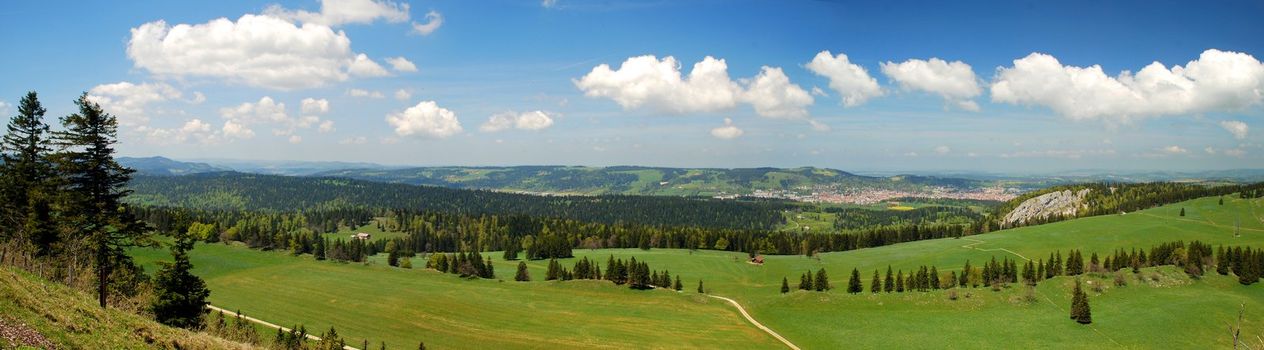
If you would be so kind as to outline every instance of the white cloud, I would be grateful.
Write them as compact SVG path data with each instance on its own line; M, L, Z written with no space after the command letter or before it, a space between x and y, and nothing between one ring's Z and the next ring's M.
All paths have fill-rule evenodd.
M828 125L822 122L813 119L807 121L814 131L823 132L829 132L832 128Z
M430 35L442 25L444 20L441 14L432 10L427 13L425 17L427 22L423 24L424 23L413 22L412 25L413 29L412 33L424 36Z
M721 111L733 108L739 103L750 103L758 115L768 117L793 119L807 116L806 107L814 102L810 94L800 87L791 83L780 68L764 66L758 75L750 79L743 79L742 84L733 81L728 74L726 61L709 56L694 64L692 69L687 76L682 73L680 63L671 55L660 60L652 54L627 58L616 71L606 64L594 67L588 74L572 82L587 96L610 98L626 109L649 108L660 112L678 114Z
M348 145L362 145L368 142L367 138L362 136L357 137L353 137L344 139L338 142L339 144Z
M805 67L814 73L828 78L830 88L839 93L843 100L843 105L849 107L861 105L871 98L880 96L884 93L875 79L869 75L866 69L850 62L848 56L842 53L835 56L828 50L819 52Z
M211 131L211 125L198 119L192 119L185 122L181 127L173 129L153 128L146 126L140 126L135 129L144 135L149 143L162 145L177 144L185 143L191 141L206 144L215 143L217 140L215 133Z
M388 115L386 119L389 124L394 127L397 135L404 136L420 135L424 137L445 138L461 132L462 128L453 111L439 107L435 101L424 101L401 112Z
M353 75L363 77L378 77L389 76L390 74L386 69L374 61L370 59L364 54L357 54L348 68L348 72Z
M1164 153L1171 154L1185 154L1189 152L1186 149L1175 145L1170 146L1159 149Z
M557 6L558 0L542 0L541 2L541 6L545 8L554 8Z
M409 91L402 89L400 89L396 91L395 90L394 95L395 99L402 101L404 101L410 99L412 95Z
M934 151L937 154L943 155L951 152L951 148L947 146L943 145L942 145L935 148Z
M978 80L971 66L961 61L948 62L938 58L932 58L928 60L911 59L901 63L885 62L880 64L882 73L896 82L904 89L928 92L940 95L943 99L959 108L972 111L980 110L977 103L971 100L982 93Z
M292 135L288 137L288 142L292 144L297 144L301 143L303 139L301 136L297 135Z
M384 96L381 92L377 91L373 91L355 88L347 90L347 95L354 97L377 98L383 98Z
M272 5L265 10L265 14L293 21L331 26L338 26L344 24L368 24L380 19L395 23L408 21L409 17L409 5L405 3L399 3L391 1L361 0L321 0L321 11L317 13L301 10L289 10L282 8L278 5Z
M1245 155L1246 151L1242 149L1238 148L1239 149L1227 149L1223 151L1224 154L1230 156L1237 157L1241 157Z
M711 129L710 134L714 137L721 139L733 139L739 137L744 134L743 130L734 125L730 118L724 118L724 126L718 127Z
M675 113L709 112L732 108L736 105L741 88L728 77L726 61L708 56L694 65L688 77L682 77L680 65L674 57L669 56L660 60L652 55L629 57L616 71L606 64L600 65L573 83L589 97L603 97L610 98L626 109L649 107L662 112Z
M151 104L181 98L181 92L168 84L162 83L148 83L134 84L130 82L117 82L119 83L97 85L88 91L88 99L98 104L107 112L117 116L121 125L126 126L138 126L147 124L149 120L146 107Z
M304 98L301 102L301 110L303 114L313 115L318 114L323 114L329 112L329 101L325 99Z
M9 104L4 101L0 101L0 115L2 115L6 116L10 113L10 109L12 105Z
M1233 135L1235 139L1242 140L1246 138L1248 134L1249 130L1248 125L1243 122L1239 121L1222 121L1218 124Z
M811 90L811 94L815 96L826 97L830 96L825 91L820 88L816 86L813 86Z
M193 98L187 102L191 104L197 105L202 103L206 101L206 97L202 92L198 92L196 90L193 94Z
M245 124L252 124L269 122L276 123L283 123L289 121L290 117L285 113L285 104L274 101L271 97L265 96L255 103L243 103L235 107L229 107L221 108L220 113L223 118Z
M758 115L767 117L795 119L804 117L808 114L806 107L814 103L813 97L806 91L797 85L791 83L789 79L780 68L764 66L759 74L750 82L747 90L741 95L742 100L752 105Z
M245 125L232 120L227 120L222 127L222 132L226 137L242 139L249 139L254 137L255 133Z
M272 89L287 90L318 87L347 80L351 75L362 76L385 75L385 70L362 54L357 55L351 51L349 38L341 31L336 32L326 25L309 23L299 26L282 18L266 15L247 14L234 21L223 18L200 24L179 24L172 26L161 20L144 24L131 30L131 37L127 46L127 54L136 67L161 77L200 77L219 78L231 82Z
M513 128L525 130L540 130L550 127L554 122L552 118L547 112L541 111L532 111L523 113L510 112L500 113L489 117L488 121L481 125L479 129L484 132L495 132Z
M318 129L319 133L328 133L336 130L334 126L334 122L330 120L325 120L320 123Z
M1198 59L1181 66L1166 67L1158 62L1151 63L1136 73L1125 71L1114 77L1107 76L1099 65L1087 67L1064 66L1053 56L1036 52L1015 61L1012 67L1000 67L991 88L993 102L1043 106L1071 119L1080 120L1102 119L1111 122L1126 123L1140 117L1237 111L1260 103L1264 98L1264 64L1248 54L1211 49L1203 52Z
M386 59L387 63L391 65L392 69L398 72L417 72L418 70L415 64L403 57L392 57Z
M1210 155L1212 155L1216 154L1216 149L1212 147L1208 146L1204 148L1204 152Z

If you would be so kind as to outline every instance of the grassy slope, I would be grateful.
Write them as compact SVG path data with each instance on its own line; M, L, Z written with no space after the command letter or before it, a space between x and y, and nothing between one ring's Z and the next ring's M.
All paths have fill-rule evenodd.
M393 269L382 265L339 264L221 245L200 245L192 254L197 273L207 280L212 292L211 302L218 306L235 309L276 324L305 324L308 329L323 330L332 325L353 344L367 337L371 343L412 344L425 340L428 347L445 348L461 347L516 348L564 347L570 348L685 347L776 348L776 340L747 325L736 312L719 301L692 294L663 291L634 291L600 282L551 283L547 282L522 283L487 280L467 280L431 271ZM145 263L162 258L161 253L142 251L138 260ZM512 267L498 266L498 277L511 276ZM543 278L542 269L532 275Z
M1240 286L1232 277L1212 276L1193 282L1172 269L1152 270L1129 278L1131 286L1090 293L1096 323L1083 328L1067 320L1071 279L1061 278L1038 286L1040 303L1021 303L1022 287L996 292L984 289L968 289L972 297L950 302L942 292L881 295L799 292L783 295L777 292L782 277L796 278L805 270L827 268L835 286L844 286L851 268L859 267L866 288L874 270L890 265L906 271L923 264L935 264L943 272L959 268L967 258L976 263L1013 253L1034 258L1046 257L1054 250L1082 249L1086 255L1177 240L1264 246L1264 200L1227 199L1223 208L1211 197L1135 213L1082 219L954 239L924 241L856 251L822 254L819 261L801 256L770 256L764 266L748 265L740 252L616 249L592 251L576 250L576 255L596 258L603 266L607 256L635 257L684 277L688 291L703 277L710 292L739 300L756 318L804 348L888 347L1000 347L1031 346L1067 348L1196 346L1224 342L1224 326L1244 303L1248 311L1247 333L1264 328L1258 313L1264 309L1264 285ZM381 266L339 265L215 245L194 251L195 262L215 291L211 301L285 324L302 322L317 330L334 321L348 335L401 343L416 342L406 334L416 334L439 347L473 344L503 347L534 347L550 345L743 348L777 346L742 321L735 312L710 300L663 292L637 292L593 282L535 283L465 281L431 272L396 270ZM498 276L509 276L517 262L504 262L496 254ZM543 277L545 261L530 262L533 277ZM1241 218L1243 237L1231 235L1235 218ZM1158 275L1160 281L1143 283L1137 278ZM309 306L322 303L334 306L330 310ZM1184 206L1185 218L1176 214Z
M94 297L61 285L40 280L27 273L7 268L0 268L0 319L10 324L25 324L46 337L60 348L139 349L180 347L186 349L243 349L249 346L223 340L203 333L195 333L180 329L167 327L137 315L113 309L104 310L98 307ZM0 340L0 349L13 345Z

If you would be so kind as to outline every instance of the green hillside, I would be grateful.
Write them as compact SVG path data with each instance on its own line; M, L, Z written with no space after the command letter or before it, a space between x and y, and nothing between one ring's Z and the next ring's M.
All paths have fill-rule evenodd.
M31 346L38 348L84 349L151 349L166 348L189 349L248 349L254 347L228 341L205 334L164 326L142 316L118 310L100 308L93 297L60 284L44 281L25 272L6 267L0 267L0 350ZM38 333L35 342L8 340L7 335Z
M423 340L437 348L461 347L475 342L508 349L556 346L610 347L773 348L779 344L741 319L732 308L691 292L702 278L709 292L738 300L760 321L803 348L952 347L1132 348L1189 347L1228 343L1224 327L1244 304L1248 314L1243 330L1263 330L1264 287L1239 285L1234 277L1211 273L1195 281L1173 267L1146 268L1138 275L1122 271L1127 286L1114 286L1111 275L1081 277L1086 283L1102 285L1101 291L1089 289L1095 323L1082 327L1067 319L1072 277L1059 277L1041 283L1030 295L1018 284L997 292L982 287L942 291L847 295L843 290L849 270L859 267L866 291L873 271L889 266L907 271L924 264L936 265L942 273L959 269L968 258L976 266L991 258L1047 257L1051 252L1075 249L1106 254L1118 248L1148 248L1161 242L1198 240L1212 244L1264 246L1264 200L1227 198L1223 206L1214 198L1203 198L1124 215L1099 216L953 239L929 240L854 251L820 254L819 260L800 256L769 256L763 266L747 264L743 253L657 249L575 250L576 258L589 257L603 263L607 257L635 257L685 278L686 292L634 291L602 281L542 282L546 261L529 261L534 283L488 280L465 280L431 271L388 268L378 255L368 264L339 264L224 245L203 245L193 252L194 262L213 290L212 304L242 310L278 324L302 323L315 330L335 323L349 339L369 338L401 343ZM796 291L785 295L778 292L782 276L795 280L802 272L822 268L830 271L835 290L825 293ZM516 262L503 261L494 253L498 279L510 277ZM163 255L156 251L136 251L147 265ZM1232 234L1237 221L1242 236ZM959 300L950 300L947 293L958 293ZM575 260L566 258L561 264L569 267Z
M986 181L918 176L869 177L852 174L840 170L808 167L783 169L777 168L754 168L736 169L633 167L520 166L516 167L426 167L399 169L351 169L335 170L314 174L320 176L343 177L371 181L464 188L593 195L610 194L688 196L710 196L724 194L749 194L757 190L798 190L808 193L815 186L840 186L855 189L882 189L912 191L924 190L929 186L945 186L963 189L970 189L988 185Z

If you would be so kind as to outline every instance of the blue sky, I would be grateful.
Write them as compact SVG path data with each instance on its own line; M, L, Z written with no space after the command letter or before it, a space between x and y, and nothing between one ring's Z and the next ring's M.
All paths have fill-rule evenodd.
M1075 169L1158 170L1258 168L1264 159L1260 133L1264 99L1264 3L1253 1L1193 2L1016 2L682 1L403 1L331 0L266 2L127 1L11 3L0 9L0 66L6 67L0 83L0 112L10 115L23 92L37 90L53 118L72 112L71 101L84 91L121 119L122 154L181 158L332 160L419 165L517 165L522 164L639 165L694 167L818 166L850 170L1038 172Z

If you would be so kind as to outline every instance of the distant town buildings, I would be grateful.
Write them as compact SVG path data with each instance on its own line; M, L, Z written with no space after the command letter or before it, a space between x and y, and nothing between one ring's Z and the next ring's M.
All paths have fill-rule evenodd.
M918 191L891 190L885 189L849 189L834 185L819 185L809 188L805 186L789 190L755 190L751 193L746 195L723 193L712 197L716 199L727 200L743 197L781 199L815 203L852 204L872 204L899 198L959 199L998 201L1006 201L1015 197L1021 192L1017 189L1011 189L1000 187L994 187L966 190L942 186L934 186Z

